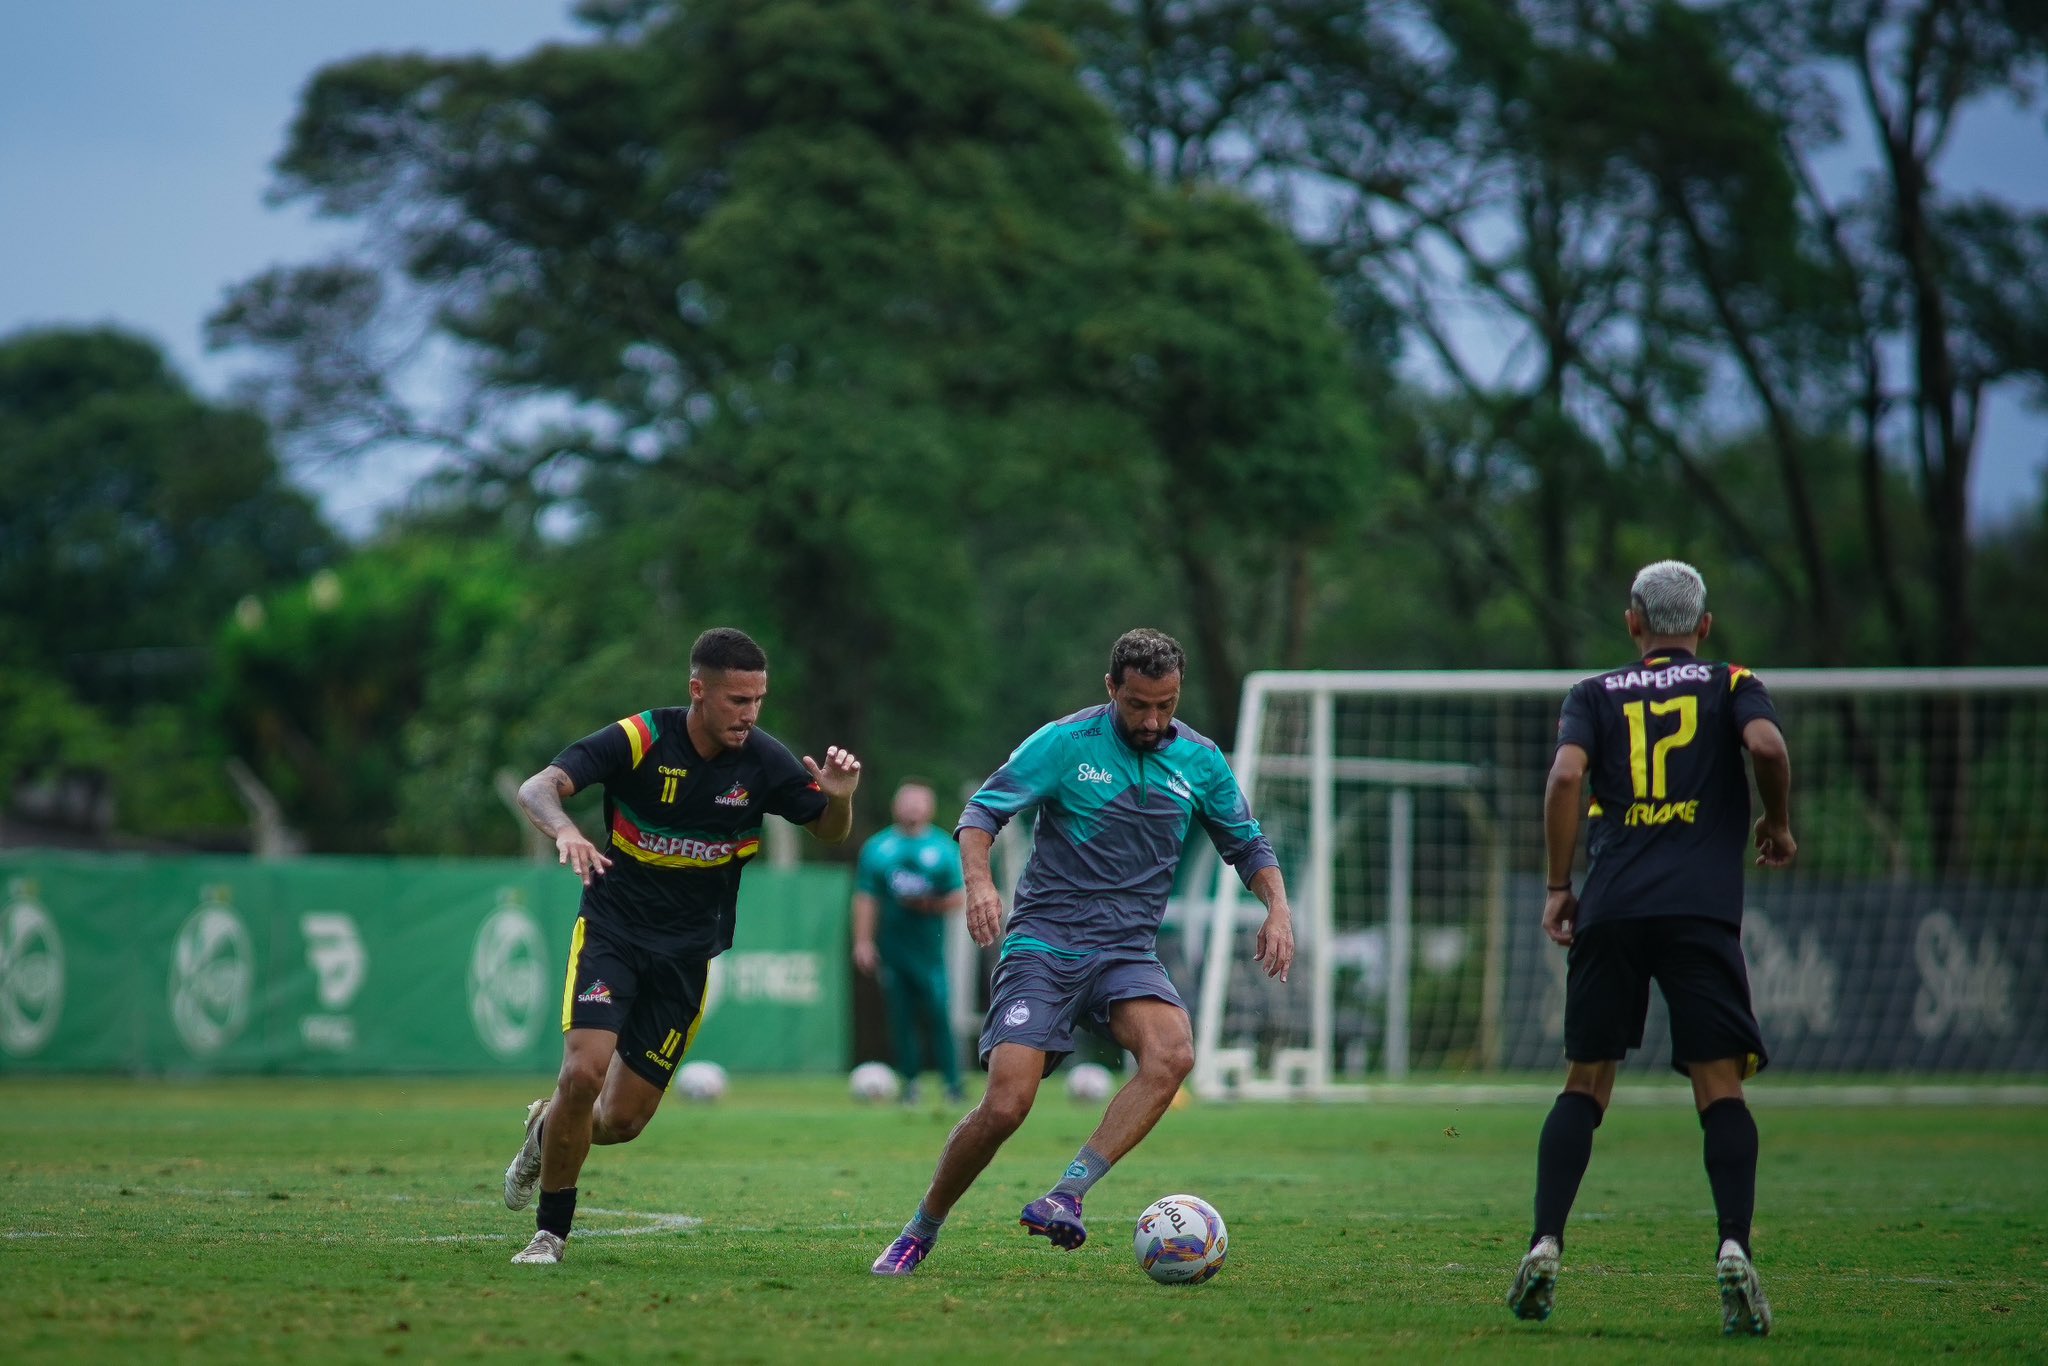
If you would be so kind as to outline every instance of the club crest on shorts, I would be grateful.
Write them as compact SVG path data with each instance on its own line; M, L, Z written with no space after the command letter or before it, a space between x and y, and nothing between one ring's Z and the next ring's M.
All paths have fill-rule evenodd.
M1031 1014L1029 1003L1021 999L1012 1003L1004 1013L1003 1021L1006 1026L1013 1027L1021 1026L1029 1021Z

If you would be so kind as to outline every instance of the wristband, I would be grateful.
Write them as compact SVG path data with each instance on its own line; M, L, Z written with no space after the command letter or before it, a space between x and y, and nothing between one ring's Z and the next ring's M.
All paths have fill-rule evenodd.
M1546 884L1546 891L1568 891L1572 890L1572 883L1568 881L1561 884Z

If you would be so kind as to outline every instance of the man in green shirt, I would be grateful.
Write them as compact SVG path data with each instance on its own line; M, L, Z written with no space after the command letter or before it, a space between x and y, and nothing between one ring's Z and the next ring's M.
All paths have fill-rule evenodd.
M948 1101L964 1099L956 1041L951 1036L948 983L944 958L944 919L964 905L961 859L953 839L931 826L936 802L931 787L908 781L897 790L892 805L892 825L870 838L861 849L852 904L854 964L861 972L878 976L887 1006L894 1063L904 1082L904 1100L914 1101L926 1057L942 1076Z

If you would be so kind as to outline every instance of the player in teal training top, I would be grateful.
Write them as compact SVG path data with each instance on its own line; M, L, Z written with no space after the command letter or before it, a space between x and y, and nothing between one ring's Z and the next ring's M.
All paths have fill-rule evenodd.
M951 1035L949 991L944 954L946 917L960 909L964 901L961 862L953 840L931 825L936 803L931 787L915 781L901 784L892 801L892 825L871 837L861 849L852 903L854 963L861 972L878 976L887 1007L894 1064L904 1081L903 1100L914 1103L926 1057L942 1076L948 1101L964 1099L957 1045Z
M996 944L1004 912L988 866L994 835L1014 816L1036 807L1034 840L993 980L979 1057L990 1078L982 1102L955 1127L917 1214L871 1267L876 1275L908 1275L929 1255L946 1215L1030 1111L1039 1083L1073 1050L1076 1023L1107 1035L1137 1057L1138 1073L1113 1097L1101 1122L1052 1190L1023 1208L1020 1223L1067 1251L1083 1243L1082 1199L1091 1186L1146 1135L1171 1103L1194 1060L1188 1012L1155 954L1157 934L1188 830L1196 822L1267 909L1254 957L1284 981L1294 953L1290 911L1277 863L1219 749L1174 716L1186 663L1181 646L1161 632L1139 629L1118 638L1105 682L1110 700L1040 728L971 799L956 830L963 861L969 933L984 948Z

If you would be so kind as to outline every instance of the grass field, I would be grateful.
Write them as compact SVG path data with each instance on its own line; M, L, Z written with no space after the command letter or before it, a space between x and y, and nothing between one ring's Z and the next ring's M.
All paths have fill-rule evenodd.
M0 1079L0 1359L7 1361L803 1361L1025 1359L1164 1361L1539 1359L1636 1362L1765 1351L1782 1360L1866 1361L1961 1353L2048 1360L2048 1115L2034 1108L1810 1108L1757 1101L1764 1141L1757 1252L1779 1325L1771 1341L1723 1342L1712 1275L1713 1225L1696 1124L1686 1104L1617 1106L1601 1133L1573 1223L1556 1313L1546 1325L1516 1323L1500 1302L1524 1243L1539 1105L1194 1106L1174 1113L1088 1200L1091 1243L1065 1256L1016 1228L1017 1207L1045 1189L1096 1118L1049 1089L1033 1117L955 1214L931 1262L906 1282L877 1281L866 1270L920 1194L953 1112L854 1107L836 1083L745 1081L715 1107L671 1101L639 1143L596 1152L583 1178L579 1232L562 1267L511 1267L532 1219L502 1209L498 1185L534 1085L464 1080L157 1082ZM1155 1287L1132 1261L1129 1223L1151 1198L1184 1188L1216 1202L1231 1226L1230 1263L1207 1286Z

